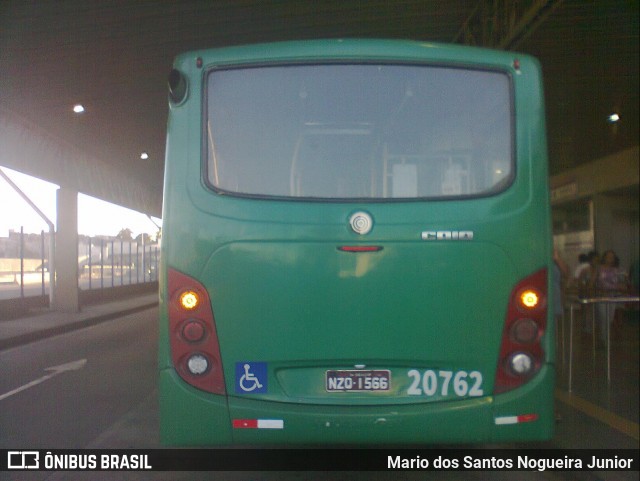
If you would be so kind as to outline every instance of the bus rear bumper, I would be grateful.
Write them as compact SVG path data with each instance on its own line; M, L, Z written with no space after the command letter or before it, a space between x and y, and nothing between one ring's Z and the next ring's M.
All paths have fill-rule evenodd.
M326 445L373 444L477 443L540 440L548 439L553 436L554 420L553 399L554 373L553 366L545 366L536 378L517 390L501 395L466 399L453 402L360 406L297 404L258 400L242 397L229 397L208 395L185 385L175 373L169 370L161 372L161 436L163 443L175 445L259 445L322 444Z

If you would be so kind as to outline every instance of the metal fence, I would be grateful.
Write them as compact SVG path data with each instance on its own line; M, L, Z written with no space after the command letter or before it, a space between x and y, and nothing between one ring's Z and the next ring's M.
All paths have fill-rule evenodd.
M629 295L622 293L597 295L591 297L582 297L574 296L567 298L565 304L568 308L569 314L568 336L566 330L566 320L564 314L561 318L558 326L560 333L559 340L561 348L563 366L565 361L566 343L568 337L568 391L572 393L573 383L574 331L574 324L576 317L575 311L581 311L584 317L589 307L591 308L590 329L592 353L595 361L596 341L596 306L603 306L604 314L600 327L604 329L604 333L599 334L605 338L607 383L611 383L611 327L616 305L638 305L640 298L636 295Z
M99 289L157 281L157 277L159 257L159 246L155 244L146 244L114 238L88 238L79 243L79 284L81 289Z
M81 236L78 243L78 285L82 291L106 289L129 285L149 283L157 281L158 266L160 253L158 244L137 242L105 237L93 238ZM0 239L0 300L21 298L44 297L48 295L50 283L48 238L50 234L43 231L39 234L25 234L23 228L19 232L10 232L9 237Z
M22 227L19 232L11 232L8 238L3 239L0 248L0 299L20 298L47 295L49 288L49 275L47 267L48 249L45 241L49 234L43 231L39 234L25 234Z

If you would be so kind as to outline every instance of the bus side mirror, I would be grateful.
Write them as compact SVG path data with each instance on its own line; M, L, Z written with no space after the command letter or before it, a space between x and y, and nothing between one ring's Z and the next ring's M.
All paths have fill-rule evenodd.
M172 103L177 104L181 103L186 97L187 91L187 82L185 76L181 72L174 68L170 73L168 77L169 98Z

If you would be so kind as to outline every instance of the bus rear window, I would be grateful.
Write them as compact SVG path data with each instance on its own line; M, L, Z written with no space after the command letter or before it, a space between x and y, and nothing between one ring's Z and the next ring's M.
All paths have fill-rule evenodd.
M489 195L505 189L513 175L512 116L510 78L502 72L428 66L387 64L304 64L210 70L207 78L205 132L206 140L206 173L208 181L216 190L239 195L308 199L364 200L454 198Z

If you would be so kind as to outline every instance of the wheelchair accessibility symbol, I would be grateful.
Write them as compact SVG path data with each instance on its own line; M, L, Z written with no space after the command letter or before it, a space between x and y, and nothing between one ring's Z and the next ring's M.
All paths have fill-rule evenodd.
M245 362L236 362L236 393L242 394L267 393L267 381L268 377L267 362Z

